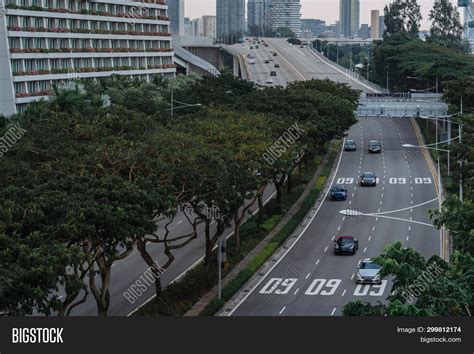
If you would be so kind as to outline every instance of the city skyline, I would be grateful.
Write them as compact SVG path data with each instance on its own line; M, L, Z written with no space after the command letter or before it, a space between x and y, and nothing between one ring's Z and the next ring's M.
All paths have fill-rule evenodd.
M314 18L321 19L328 23L335 23L339 18L339 0L301 0L302 10L302 14L301 18ZM185 16L191 18L196 18L205 15L215 15L216 11L216 0L185 0ZM360 24L365 23L370 24L371 10L379 10L382 17L383 11L385 5L391 2L391 0L360 0ZM428 29L428 15L433 6L435 0L419 0L423 17L421 29ZM450 1L457 6L457 1ZM461 17L463 16L463 11L460 11Z

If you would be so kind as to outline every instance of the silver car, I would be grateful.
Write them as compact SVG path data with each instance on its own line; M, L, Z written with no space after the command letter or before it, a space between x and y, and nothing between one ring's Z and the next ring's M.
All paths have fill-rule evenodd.
M357 280L355 281L359 284L381 284L380 270L380 266L372 261L370 258L365 258L358 267Z

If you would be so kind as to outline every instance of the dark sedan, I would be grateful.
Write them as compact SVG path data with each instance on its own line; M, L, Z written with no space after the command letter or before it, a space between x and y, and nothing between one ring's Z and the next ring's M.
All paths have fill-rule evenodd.
M382 147L380 143L380 142L373 140L375 141L370 141L368 145L368 152L371 153L381 153Z
M360 185L363 186L376 186L377 182L377 178L375 174L372 172L364 172L360 177Z
M343 186L337 185L332 187L329 194L330 198L330 200L341 201L343 201L347 199L348 190Z
M335 239L334 250L335 255L348 254L354 255L358 249L358 240L352 236L339 236Z
M354 140L346 140L344 147L344 150L347 151L356 151L356 144Z

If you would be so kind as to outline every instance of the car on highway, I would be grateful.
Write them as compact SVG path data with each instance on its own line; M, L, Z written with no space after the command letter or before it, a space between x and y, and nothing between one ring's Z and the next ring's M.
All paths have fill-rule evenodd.
M345 151L356 151L356 145L355 140L354 140L349 139L345 141L344 150Z
M255 48L252 46L250 46L249 49L252 50Z
M346 186L339 185L335 185L330 189L329 196L330 200L339 201L343 201L347 199L348 191L345 187Z
M277 63L275 63L274 66L275 68L279 68L281 66Z
M276 71L271 71L270 74L270 76L277 76L277 75Z
M272 49L271 48L269 52L272 53L275 51Z
M356 283L361 284L365 283L372 284L381 284L380 270L380 266L373 261L369 258L365 258L358 267L358 271L356 281Z
M368 152L371 153L380 153L382 148L382 147L379 141L373 140L369 142L368 147Z
M266 84L273 84L273 79L270 77L268 77L266 81Z
M364 172L360 177L360 185L363 186L376 186L377 182L377 178L374 172Z
M266 47L268 47L268 44L266 43L263 45Z
M359 247L358 240L352 236L338 236L334 241L334 254L339 255L346 254L355 255Z
M256 44L255 49L259 49L259 45L257 45Z
M273 54L273 56L277 56L278 55L275 51Z
M268 60L269 59L265 60L265 64L269 64L271 62Z

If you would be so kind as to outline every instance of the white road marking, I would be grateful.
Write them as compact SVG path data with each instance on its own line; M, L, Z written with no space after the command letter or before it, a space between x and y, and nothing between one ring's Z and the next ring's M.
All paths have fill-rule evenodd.
M339 226L338 229L339 232L341 230L341 226Z
M336 310L336 307L332 310L331 315L332 316L333 316Z
M372 240L371 239L371 236L369 236L368 241Z
M308 273L305 279L308 279L310 277L310 273Z
M373 226L372 231L376 230L375 229L375 226Z
M286 308L286 306L285 306L280 310L279 314L282 314L283 312Z
M411 231L411 225L409 225L408 230Z
M352 204L352 201L349 201L349 205Z
M342 294L341 296L344 296L347 290L345 289Z
M178 225L182 223L184 221L182 220L178 221L176 224Z
M295 295L299 292L299 288L295 291L294 295Z
M367 251L367 247L365 247L363 252L365 253Z
M320 261L320 259L318 259L315 264L318 265Z
M327 246L324 251L325 253L328 249L328 248Z
M406 238L407 242L409 240L409 236L407 236Z
M355 275L356 274L352 274L351 279L352 281L353 279Z
M358 261L358 267L361 263L361 260Z
M335 236L334 236L330 239L333 240L335 239Z

